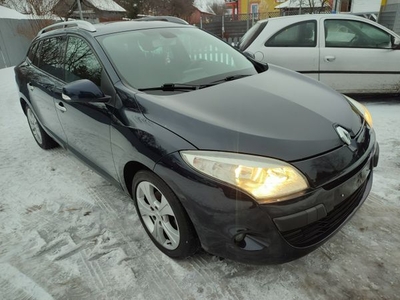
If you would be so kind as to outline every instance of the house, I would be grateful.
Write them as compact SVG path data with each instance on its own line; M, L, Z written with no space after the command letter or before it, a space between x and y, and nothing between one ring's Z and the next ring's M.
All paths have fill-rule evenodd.
M206 2L199 0L195 0L193 4L194 10L194 12L190 15L189 19L189 23L192 24L201 24L199 23L206 21L207 23L207 17L210 17L215 16L215 12L212 9Z
M331 0L332 4L332 11L335 12L347 12L355 14L378 14L380 9L381 4L381 0Z
M279 4L283 0L237 0L233 2L229 0L225 0L225 5L228 7L232 7L233 9L237 9L237 15L245 15L250 14L257 19L263 19L267 18L272 15L276 16L279 15L279 10L274 7Z
M383 2L382 0L382 5L381 10L379 16L378 22L383 25L400 35L400 0L390 0Z
M285 2L276 6L275 8L280 10L282 15L293 15L309 13L314 13L330 11L330 7L329 1L323 0L289 0Z
M67 19L69 18L80 19L80 13L78 7L78 0L46 0L31 2L33 1L21 0L16 1L14 0L5 0L5 5L23 14L39 16L52 16L56 15ZM94 23L109 21L122 20L126 14L126 10L112 0L80 0L82 11L83 19L90 21Z
M226 13L229 15L232 15L233 17L237 16L239 11L238 9L238 5L240 1L241 0L225 0Z
M111 0L80 0L81 4L83 19L89 21L93 23L113 21L122 20L126 15L126 10L119 5L115 2ZM61 0L56 3L53 10L56 14L64 17L69 18L80 19L80 13L78 9L78 4L77 0Z

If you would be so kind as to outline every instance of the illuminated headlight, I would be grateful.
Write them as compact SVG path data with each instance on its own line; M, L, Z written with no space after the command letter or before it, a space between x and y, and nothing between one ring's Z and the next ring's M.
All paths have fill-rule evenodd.
M281 198L286 198L289 196L306 190L309 186L305 177L294 167L284 162L278 160L267 158L241 154L209 151L182 151L180 153L184 160L194 169L202 173L237 187L252 195L259 203L268 203L281 201Z
M353 99L345 95L344 95L346 99L350 102L351 106L356 110L356 112L362 116L371 128L372 128L373 124L372 116L369 111L365 106Z

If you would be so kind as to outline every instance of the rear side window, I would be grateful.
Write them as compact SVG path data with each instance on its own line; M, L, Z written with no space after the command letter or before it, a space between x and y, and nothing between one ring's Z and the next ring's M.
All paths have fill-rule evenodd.
M65 44L65 37L54 37L42 41L42 44L40 54L39 68L48 73L64 81L63 63L63 59Z
M40 53L40 51L42 43L42 41L41 41L37 43L37 48L35 52L34 53L33 59L32 62L35 66L39 66L40 56L41 51Z
M298 23L289 26L280 31L270 38L265 44L265 46L270 47L316 47L316 38L317 34L316 29L316 21L307 21L305 22Z
M28 59L32 62L33 62L36 54L37 48L38 50L38 45L39 43L35 42L37 43L32 44L28 52Z
M266 26L268 22L257 22L253 27L249 29L249 30L242 38L239 45L239 49L242 51L243 51L248 48L255 39L256 39Z
M102 66L86 41L81 38L71 36L68 40L65 62L65 78L66 82L71 82L82 79L86 79L90 80L100 87L101 85L101 78Z

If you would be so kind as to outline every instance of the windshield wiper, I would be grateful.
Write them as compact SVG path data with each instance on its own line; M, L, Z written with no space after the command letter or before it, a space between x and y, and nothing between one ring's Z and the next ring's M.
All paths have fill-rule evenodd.
M157 87L143 88L139 89L139 91L158 91L156 90L163 91L175 91L179 90L184 91L197 90L207 86L203 85L198 85L182 84L176 83L178 84L171 83L167 83Z
M141 91L187 91L196 90L208 87L219 84L220 83L230 81L241 78L246 77L252 75L245 74L247 75L242 74L241 75L237 75L229 76L219 80L217 80L207 84L201 84L197 85L191 84L171 83L167 83L157 87L141 88L137 90Z
M241 74L237 75L234 75L226 77L222 79L211 82L210 85L213 84L218 84L218 83L230 81L246 77L250 76L252 75L246 74Z

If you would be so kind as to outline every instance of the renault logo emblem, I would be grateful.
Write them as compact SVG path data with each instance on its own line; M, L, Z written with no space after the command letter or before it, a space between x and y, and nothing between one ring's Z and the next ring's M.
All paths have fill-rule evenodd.
M340 138L345 144L350 145L351 143L351 137L348 131L345 129L339 126L335 128Z

